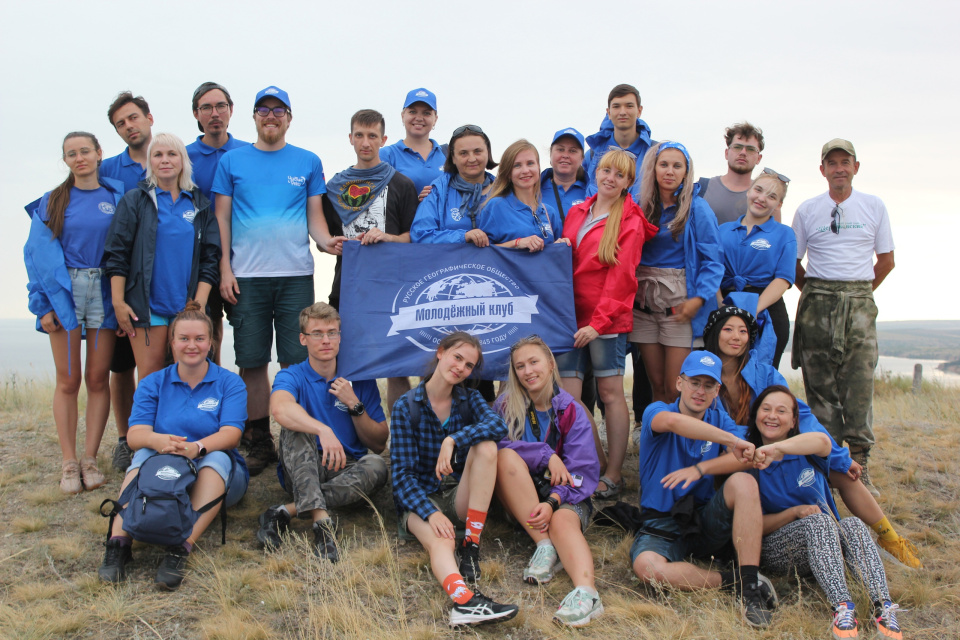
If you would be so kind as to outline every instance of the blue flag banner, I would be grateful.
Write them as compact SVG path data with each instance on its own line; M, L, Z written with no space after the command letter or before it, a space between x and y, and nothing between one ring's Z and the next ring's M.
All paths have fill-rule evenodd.
M576 323L572 286L572 253L566 244L551 244L538 253L496 247L478 248L471 244L429 244L385 243L363 246L358 242L344 242L343 249L341 303L342 335L337 374L352 380L422 375L440 340L454 331L463 330L479 338L483 349L484 365L480 378L486 379L506 379L509 365L509 348L517 339L538 333L556 354L572 350Z

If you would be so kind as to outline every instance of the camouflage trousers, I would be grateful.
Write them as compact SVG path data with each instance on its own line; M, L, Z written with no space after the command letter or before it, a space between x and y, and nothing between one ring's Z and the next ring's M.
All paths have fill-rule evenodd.
M369 453L358 460L348 457L346 466L338 471L331 471L322 465L322 452L318 450L316 436L282 428L279 440L279 455L283 470L286 490L293 495L295 506L300 517L307 517L312 510L334 508L351 504L370 496L386 483L388 473L387 464L381 456Z
M872 426L872 408L874 373L878 360L876 325L877 308L874 302L871 281L830 281L812 278L806 281L798 304L792 348L792 368L801 367L808 403L813 413L839 445L845 442L854 450L872 447L875 441Z

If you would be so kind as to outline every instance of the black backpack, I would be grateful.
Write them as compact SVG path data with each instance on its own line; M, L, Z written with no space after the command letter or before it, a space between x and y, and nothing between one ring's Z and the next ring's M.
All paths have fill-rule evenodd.
M225 492L197 510L193 509L188 492L196 481L198 473L195 464L191 459L175 454L158 454L146 460L140 468L138 474L122 492L118 501L107 499L100 504L100 515L110 518L107 536L109 541L114 519L119 514L123 519L122 528L135 540L165 546L181 546L190 535L199 516L226 499ZM221 544L225 544L226 504L220 510L221 528ZM108 504L114 505L109 513L104 513L103 507Z

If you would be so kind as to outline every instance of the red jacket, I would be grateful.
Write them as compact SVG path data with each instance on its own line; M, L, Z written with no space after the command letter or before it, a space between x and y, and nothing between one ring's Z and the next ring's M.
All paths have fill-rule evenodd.
M601 335L625 333L630 332L633 326L633 304L637 289L636 269L641 259L642 244L657 234L658 228L647 220L640 208L628 194L625 201L618 240L619 250L617 254L618 265L610 266L600 263L597 252L608 219L603 220L587 233L578 247L576 240L577 235L597 197L595 194L585 202L571 207L566 217L562 235L571 241L573 252L573 285L578 329L590 324Z

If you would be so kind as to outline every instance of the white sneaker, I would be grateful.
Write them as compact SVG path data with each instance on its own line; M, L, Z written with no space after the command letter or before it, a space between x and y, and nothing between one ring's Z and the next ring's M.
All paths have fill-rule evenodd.
M603 607L598 595L592 595L582 587L576 587L565 597L554 616L554 621L566 626L577 627L585 626L598 616L603 613Z
M559 558L555 547L552 545L545 545L537 546L535 551L527 567L523 573L523 581L529 584L545 584L549 582L554 575L556 568L560 566Z

